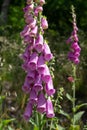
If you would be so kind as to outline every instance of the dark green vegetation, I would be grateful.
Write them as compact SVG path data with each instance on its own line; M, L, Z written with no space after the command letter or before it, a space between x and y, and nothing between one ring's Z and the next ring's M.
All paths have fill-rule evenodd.
M0 126L2 123L1 129L4 121L4 126L7 126L8 123L10 123L9 126L10 126L14 129L13 130L17 130L18 127L19 129L20 130L26 130L31 129L25 123L22 118L22 114L24 109L24 105L26 104L26 98L24 94L21 89L24 80L25 74L21 67L22 61L20 58L20 54L22 53L24 49L24 45L22 43L20 36L20 32L23 28L25 23L24 22L23 13L22 9L25 5L25 1L23 0L13 0L15 1L9 0L0 0L0 96L0 118L1 116L0 122ZM77 98L76 103L78 104L82 103L87 102L87 31L87 1L85 0L68 0L70 1L64 0L47 0L47 4L45 5L44 6L44 14L47 18L49 23L49 29L45 32L45 36L48 41L52 51L53 52L55 57L54 61L50 62L51 69L54 70L54 84L56 89L59 90L60 86L64 88L63 98L65 99L59 104L61 104L65 111L70 109L68 106L72 107L69 103L65 97L66 92L72 93L71 92L71 84L68 82L67 77L72 75L70 63L67 59L67 54L69 49L65 42L66 42L66 40L69 36L72 30L72 22L71 11L70 7L72 4L75 6L77 17L77 23L79 30L78 35L79 33L79 43L81 47L82 50L80 59L81 61L77 69L77 77L78 79L76 91L76 96ZM83 126L86 122L87 118L87 113L85 113L82 118L81 122L79 123ZM60 125L61 123L64 127L67 124L60 115L57 116L61 118ZM5 119L12 119L15 118L14 121L12 120L5 122ZM11 130L11 129L6 127L2 129L5 130ZM8 3L4 8L3 3L4 2ZM87 107L84 107L81 109L87 111ZM55 100L56 98L56 94L55 94Z

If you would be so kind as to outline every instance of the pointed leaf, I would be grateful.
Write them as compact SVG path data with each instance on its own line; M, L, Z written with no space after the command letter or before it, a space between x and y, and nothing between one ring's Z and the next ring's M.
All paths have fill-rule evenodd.
M84 111L81 111L77 113L74 115L74 120L75 124L78 124L81 118L84 113ZM73 124L73 120L72 118L72 122Z
M70 118L69 114L65 112L62 110L61 111L60 109L59 114L61 114L69 119L70 119Z
M75 112L81 108L81 107L86 106L87 106L87 103L82 103L84 104L76 105L76 107L72 110Z
M80 126L78 125L71 125L69 129L70 130L80 130Z
M33 130L38 130L40 129L36 126L35 125Z
M73 97L69 94L67 93L66 95L67 99L71 101L72 103L73 101Z
M57 130L65 130L65 128L59 125L58 126Z

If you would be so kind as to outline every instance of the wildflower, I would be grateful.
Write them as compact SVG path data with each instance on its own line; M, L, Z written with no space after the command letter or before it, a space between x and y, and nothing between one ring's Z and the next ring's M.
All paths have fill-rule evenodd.
M49 97L46 103L46 114L48 118L51 118L55 116L53 108L53 106L52 102L50 98Z
M73 31L70 37L67 41L67 43L71 43L70 52L68 54L68 59L76 64L78 64L80 62L79 58L81 49L78 43L78 34L77 36L78 29L76 23L76 16L74 11L74 9L72 13L73 21Z
M53 86L53 83L48 66L47 67L46 62L50 61L53 57L53 56L48 45L45 41L43 36L44 30L48 28L48 23L45 17L42 16L43 7L41 7L45 4L45 0L34 0L32 3L32 0L27 0L27 6L23 9L24 13L25 24L26 24L23 30L20 34L24 42L27 46L24 52L21 56L21 57L23 60L22 68L25 70L26 74L25 80L23 86L22 85L22 90L27 94L29 94L29 101L25 109L24 115L24 119L27 121L29 120L32 115L33 107L33 106L36 107L37 111L42 114L43 113L45 113L46 114L48 118L50 118L54 117L54 115L52 101L48 99L48 96L50 96L54 94L55 92L55 90ZM46 93L46 98L45 96Z

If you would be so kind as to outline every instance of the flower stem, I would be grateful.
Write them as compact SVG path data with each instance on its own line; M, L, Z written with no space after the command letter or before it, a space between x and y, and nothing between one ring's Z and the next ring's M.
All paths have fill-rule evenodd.
M75 116L74 118L75 112L74 110L75 106L75 95L76 87L75 89L76 85L75 82L76 84L76 67L73 63L72 67L73 69L73 76L74 80L72 85L73 95L73 103L72 101L73 109L73 127L75 124Z

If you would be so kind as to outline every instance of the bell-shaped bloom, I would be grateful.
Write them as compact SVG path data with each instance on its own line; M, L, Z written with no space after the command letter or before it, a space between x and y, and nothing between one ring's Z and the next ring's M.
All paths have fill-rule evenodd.
M40 93L38 97L38 98L37 111L41 113L47 112L46 111L46 99L43 93Z
M29 24L32 22L33 22L34 19L32 15L27 13L27 11L24 16L25 17L25 21L28 25Z
M45 61L43 55L41 55L38 57L37 68L39 74L43 74L45 69Z
M28 35L30 30L29 26L27 24L24 28L24 29L20 34L21 37L24 38L24 36Z
M30 98L29 98L31 103L33 103L31 104L37 103L37 94L35 90L33 88L30 92Z
M25 93L29 93L31 89L31 87L27 80L25 78L24 86L23 84L22 89Z
M45 17L41 18L41 26L43 29L47 29L48 27L48 23Z
M75 64L79 64L80 61L77 57L74 61Z
M26 121L28 121L32 114L33 105L29 102L28 101L27 107L26 105L25 111L23 116Z
M25 50L25 51L21 56L21 58L25 61L27 61L28 60L30 56L30 51L29 53L28 46Z
M45 89L46 93L50 96L54 94L55 92L55 88L54 90L52 79L47 83L46 84Z
M42 82L41 75L37 74L35 78L35 80L33 88L36 92L41 91L43 89Z
M29 4L24 8L23 9L24 12L28 12L33 10L34 6L34 5L35 4L31 3Z
M80 55L80 53L76 51L74 53L75 57L79 57Z
M48 44L45 43L44 46L44 51L43 49L44 53L44 57L46 61L48 61L52 59L53 57L53 56L48 45Z
M40 33L37 38L35 44L35 48L34 46L35 50L37 50L38 53L42 52L43 48L43 37Z
M33 20L29 25L30 28L34 28L36 25L36 19L33 19Z
M32 37L28 36L30 35L25 35L24 38L24 43L31 44L33 43L33 41Z
M49 97L46 103L46 116L49 118L53 118L55 116L53 108L53 106L52 102L50 98Z
M37 16L38 16L38 13L43 11L43 10L42 6L37 6L34 11L34 15Z
M35 75L35 71L33 71L29 70L27 76L26 77L28 81L30 84L34 82Z
M22 69L26 71L27 73L28 69L28 62L26 60L26 62L22 64Z
M42 80L47 83L51 80L51 77L48 66L46 64L45 67L44 71L42 75Z
M32 52L32 56L31 54L30 59L28 63L28 67L32 70L36 70L37 68L38 55L35 51L33 54Z
M32 28L29 35L32 37L36 37L38 30L38 26L34 26L36 27Z
M45 0L40 0L40 4L42 7L45 3Z

